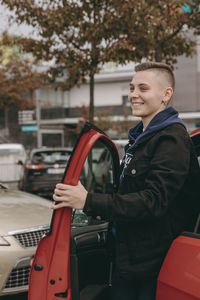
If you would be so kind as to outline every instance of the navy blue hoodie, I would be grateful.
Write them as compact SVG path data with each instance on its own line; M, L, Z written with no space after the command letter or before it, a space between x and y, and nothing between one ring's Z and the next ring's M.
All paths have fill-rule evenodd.
M123 159L124 164L124 168L120 178L122 181L124 170L128 165L131 160L133 155L132 154L133 150L140 139L149 134L159 131L164 128L171 124L178 123L185 127L185 126L182 120L178 117L178 112L171 106L155 115L153 119L150 122L145 130L143 132L143 124L141 120L137 125L130 129L128 133L129 143L129 147L126 151L126 154L124 160Z

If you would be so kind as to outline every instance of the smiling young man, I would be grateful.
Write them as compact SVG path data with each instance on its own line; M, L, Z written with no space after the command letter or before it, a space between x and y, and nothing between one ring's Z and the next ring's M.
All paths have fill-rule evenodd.
M65 206L83 210L88 215L99 216L103 219L114 222L115 242L115 271L113 277L112 300L155 300L157 277L164 258L173 240L184 230L192 231L199 211L199 202L197 197L199 169L197 158L193 146L183 122L178 116L178 112L172 107L168 106L172 98L175 84L173 72L169 66L161 63L148 62L136 66L134 76L130 84L129 100L132 108L133 115L141 117L141 122L128 131L129 143L125 148L125 154L121 167L120 185L117 194L101 194L87 192L80 183L76 186L57 184L53 198L58 203L51 207L57 209Z
M138 65L135 69L136 73L131 82L130 87L129 100L133 111L133 115L141 117L143 124L143 128L145 129L156 114L160 112L166 108L173 95L174 83L174 77L172 72L168 65L161 64L146 64ZM146 69L149 65L149 68L151 65L155 68ZM160 68L157 67L160 66Z

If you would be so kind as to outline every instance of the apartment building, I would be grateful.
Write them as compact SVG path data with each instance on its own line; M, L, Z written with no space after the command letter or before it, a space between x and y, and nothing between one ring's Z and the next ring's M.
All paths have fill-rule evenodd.
M19 111L17 115L9 111L8 121L12 119L12 123L8 122L9 131L12 132L12 139L16 136L20 141L31 148L38 146L71 146L74 140L74 136L73 132L82 116L82 109L88 107L89 103L89 82L87 81L79 87L75 86L69 91L64 91L52 88L43 88L37 91L35 95L36 103L36 110ZM120 124L123 121L130 121L134 125L140 119L132 116L128 101L129 84L134 73L134 63L130 63L124 66L108 63L104 67L99 74L95 74L95 88L94 92L95 118L98 118L98 114L103 112L108 115L111 122ZM179 57L175 70L176 86L172 104L180 113L180 116L184 121L189 132L194 129L200 127L200 36L197 44L197 51L195 56L191 58L187 58L183 56ZM110 132L112 138L119 137L117 132ZM120 138L126 138L127 132L121 133ZM0 114L0 122L6 117ZM65 78L59 78L60 81Z

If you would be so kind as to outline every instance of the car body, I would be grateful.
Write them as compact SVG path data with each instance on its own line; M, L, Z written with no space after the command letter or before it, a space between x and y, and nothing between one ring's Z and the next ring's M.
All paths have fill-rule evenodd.
M65 148L48 148L34 149L30 152L30 156L24 167L24 177L21 186L22 189L28 192L42 194L51 194L54 189L56 184L62 180L63 174L68 160L72 151L72 148Z
M87 217L82 211L73 211L67 207L54 211L52 218L49 234L40 241L37 249L31 269L29 291L29 300L50 300L56 297L65 298L68 300L97 300L101 299L110 300L110 290L113 264L112 251L109 234L109 224L98 218ZM86 123L79 138L68 163L63 179L63 183L67 184L76 185L80 179L81 181L88 190L101 193L112 193L117 190L119 175L119 158L116 145L97 128L91 124ZM198 219L194 231L181 234L172 244L162 266L158 279L158 283L156 296L156 300L191 300L200 299L200 267L199 263L200 247L200 230L198 225L200 217ZM102 186L100 190L99 185L99 180L96 180L96 173L98 162L103 166L103 156L105 159L105 164L107 167L107 175L112 171L112 176L108 175L109 180L101 181ZM190 133L194 142L198 156L200 156L200 130ZM102 177L105 173L105 167L100 167L102 171ZM97 175L97 179L101 178L98 170Z
M51 202L38 196L17 190L9 189L1 184L0 187L0 296L13 294L21 292L27 291L28 287L28 279L30 268L30 261L35 253L37 244L42 237L49 229L51 217L51 213L49 207Z
M6 143L4 144L0 144L0 182L2 182L6 184L11 187L17 187L19 183L22 179L24 174L24 168L23 166L27 158L27 155L24 147L22 144L14 143Z

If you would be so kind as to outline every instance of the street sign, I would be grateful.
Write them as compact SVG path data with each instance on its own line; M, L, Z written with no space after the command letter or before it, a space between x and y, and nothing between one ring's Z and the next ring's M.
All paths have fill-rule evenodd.
M34 119L35 121L35 110L20 110L22 111L18 111L18 123L22 125L25 124L29 124L33 122Z
M37 131L38 131L38 126L33 125L27 126L29 125L25 126L21 126L21 130L24 132Z

